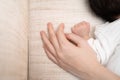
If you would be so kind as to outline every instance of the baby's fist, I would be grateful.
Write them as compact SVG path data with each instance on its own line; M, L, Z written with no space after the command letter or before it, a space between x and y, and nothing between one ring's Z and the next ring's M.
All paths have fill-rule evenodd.
M81 22L77 24L73 27L71 29L72 32L77 35L87 40L91 37L89 36L90 30L90 24L88 22L82 21L84 22Z

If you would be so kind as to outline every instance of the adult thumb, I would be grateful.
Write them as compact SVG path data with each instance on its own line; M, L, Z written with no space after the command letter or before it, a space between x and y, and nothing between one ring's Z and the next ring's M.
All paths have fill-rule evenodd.
M67 33L66 36L66 38L74 43L79 47L83 47L85 43L85 40L81 37L75 34L71 33Z

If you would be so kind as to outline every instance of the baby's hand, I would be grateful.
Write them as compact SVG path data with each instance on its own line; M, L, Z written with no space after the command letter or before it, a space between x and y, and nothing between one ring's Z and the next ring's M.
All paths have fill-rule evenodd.
M81 22L77 24L73 27L72 26L71 31L75 34L76 34L81 37L85 39L86 40L87 40L91 37L89 36L90 30L90 24L88 22L82 21L84 22Z

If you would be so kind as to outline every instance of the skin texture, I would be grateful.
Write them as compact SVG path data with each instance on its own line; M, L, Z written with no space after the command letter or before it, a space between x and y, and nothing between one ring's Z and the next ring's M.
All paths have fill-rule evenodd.
M72 33L73 33L85 39L86 40L87 40L91 37L89 36L90 30L90 24L88 22L84 21L79 23L75 25L73 25L75 26L71 28Z
M98 62L94 52L85 40L81 37L72 33L65 34L64 31L64 23L60 24L56 32L55 32L52 24L50 23L47 24L48 28L48 37L45 31L42 31L40 32L42 41L43 41L44 51L45 49L46 54L50 60L54 62L54 63L66 71L84 80L120 80L119 77L105 68ZM70 41L74 42L76 44L71 43Z

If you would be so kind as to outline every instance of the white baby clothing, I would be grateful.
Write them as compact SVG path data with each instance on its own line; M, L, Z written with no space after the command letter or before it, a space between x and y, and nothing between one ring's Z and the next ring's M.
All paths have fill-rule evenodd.
M120 42L120 19L117 20L113 22L109 23L108 22L102 25L96 27L95 32L95 40L94 38L90 38L88 41L89 45L93 48L97 55L97 57L100 63L102 64L106 64L113 53L114 53L115 49Z

